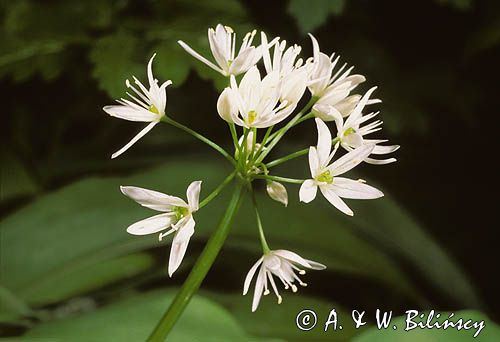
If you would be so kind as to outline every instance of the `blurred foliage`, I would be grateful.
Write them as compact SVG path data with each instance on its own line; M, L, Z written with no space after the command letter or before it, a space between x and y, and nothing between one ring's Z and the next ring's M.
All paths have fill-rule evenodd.
M345 0L319 0L315 1L301 0L290 0L288 7L288 12L293 15L301 32L304 33L312 32L326 22L327 19L330 14L340 15L345 5Z
M353 219L342 216L322 201L299 206L295 188L289 187L290 205L286 209L259 193L270 243L277 248L288 248L328 265L328 271L307 274L310 285L296 295L285 293L283 305L276 305L273 298L264 298L257 313L250 313L250 298L241 296L241 287L246 272L260 254L253 215L247 207L241 211L225 249L207 278L203 292L195 299L174 332L174 340L248 340L283 340L292 341L403 338L376 331L347 328L337 335L324 334L319 328L307 333L294 328L294 315L306 306L325 313L334 306L345 317L354 308L374 309L383 303L401 313L409 307L476 309L495 313L480 287L498 292L493 281L471 278L455 258L478 260L461 250L477 247L478 256L484 249L479 241L463 240L455 226L429 230L406 207L413 201L425 202L424 213L432 206L441 209L471 196L461 185L459 194L448 191L454 177L462 185L471 165L459 162L475 145L464 143L457 148L455 130L470 132L473 142L492 112L497 89L495 64L500 40L500 21L497 1L436 0L399 4L392 1L262 1L215 0L137 1L127 0L51 1L1 1L0 79L3 97L0 210L0 335L22 336L22 341L55 337L71 341L76 333L88 340L142 340L150 331L223 213L227 192L197 215L197 230L186 259L174 278L166 278L168 242L158 243L156 236L132 237L125 232L125 226L152 213L120 195L118 185L127 184L153 188L163 192L182 194L190 180L203 179L203 195L215 187L227 170L207 156L214 153L181 132L159 125L123 157L111 162L108 156L140 129L136 124L108 118L99 108L125 93L124 81L133 75L144 80L147 60L155 53L154 72L162 80L170 79L168 113L223 144L229 145L226 128L214 111L218 92L228 81L187 54L176 43L180 38L211 59L205 31L220 22L234 27L240 41L246 31L257 28L302 45L304 56L311 54L306 32L314 32L325 52L339 52L343 61L357 65L355 71L366 74L370 85L379 84L387 137L402 144L402 163L393 168L368 170L384 192L415 189L410 195L386 197L380 201L351 202L357 214ZM312 126L307 138L299 131L283 150L311 145ZM409 340L445 338L441 330L405 335ZM301 163L282 168L283 174L302 177L306 171ZM495 340L499 329L488 319L484 338ZM460 239L460 253L449 253L454 241ZM446 332L446 338L458 339L456 332ZM425 160L413 151L426 151ZM422 145L418 149L411 145L415 139Z

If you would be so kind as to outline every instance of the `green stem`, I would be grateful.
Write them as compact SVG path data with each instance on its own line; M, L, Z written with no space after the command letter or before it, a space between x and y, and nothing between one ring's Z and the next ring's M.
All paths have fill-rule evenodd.
M299 124L309 119L314 118L314 114L311 112L309 112L309 113L302 117L296 122L294 126Z
M222 155L229 161L234 165L236 165L236 161L221 147L214 142L202 135L180 123L166 116L163 116L162 121L172 125L190 134L208 145L217 151Z
M260 240L264 255L271 251L270 250L270 249L265 238L265 237L261 220L257 205L257 202L255 194L252 187L251 191L251 195L254 208L256 216L258 227Z
M268 139L274 127L274 125L268 128L262 140L258 149L255 153L252 161L252 165L254 165L255 160L259 157L259 155L267 142Z
M149 337L147 341L164 341L199 287L216 258L230 230L232 222L241 204L244 195L245 183L238 182L224 216L221 221L218 227L210 238L179 292Z
M232 181L236 174L236 171L234 171L224 179L223 182L204 199L199 203L199 207L200 209L206 205L213 199Z
M312 97L303 109L291 120L281 129L276 132L274 137L271 141L269 145L261 154L257 159L256 162L257 163L261 162L265 157L273 148L286 133L289 129L293 127L300 119L303 115L306 112L310 109L317 100L317 97Z
M240 152L240 148L238 142L237 133L236 128L234 123L228 123L230 130L231 135L232 137L235 150L236 150L239 152Z
M307 149L300 150L280 158L272 161L266 164L265 164L267 168L271 168L287 161L307 154L309 150L309 148L305 148ZM332 139L332 145L334 145L338 142L339 138L337 136L336 138Z
M289 178L277 176L267 175L254 175L253 178L260 179L271 180L284 182L288 183L301 184L305 181L304 180Z

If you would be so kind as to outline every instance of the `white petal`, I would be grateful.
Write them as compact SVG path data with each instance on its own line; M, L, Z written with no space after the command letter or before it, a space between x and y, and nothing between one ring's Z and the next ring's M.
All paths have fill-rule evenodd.
M308 156L309 160L309 164L311 175L313 178L317 176L320 170L319 160L317 151L315 147L310 147L309 150Z
M331 204L344 213L350 216L354 216L352 211L345 203L333 190L331 185L322 185L321 187L320 185L320 190L324 196Z
M157 114L143 108L139 106L133 107L126 105L111 105L103 107L104 111L111 116L130 121L141 122L150 122L155 121L159 118Z
M376 154L378 155L391 153L399 149L401 147L398 145L394 145L386 146L376 145L373 151L372 150L372 154Z
M274 250L272 253L278 256L283 258L307 268L312 268L311 264L308 261L297 254L293 252L286 250Z
M343 100L336 104L335 107L342 115L344 117L348 116L353 110L359 101L360 101L361 97L361 96L356 94L347 97Z
M188 187L187 191L187 195L189 207L191 212L196 212L199 208L199 197L201 189L201 185L202 181L193 181Z
M334 192L340 197L354 199L374 199L382 197L383 193L379 190L373 187L358 181L352 180L347 178L339 177L334 177L333 182L334 187L333 188Z
M228 87L223 90L218 99L217 104L217 109L219 114L222 119L231 123L235 121L231 118L237 114L238 107L237 104L237 100L233 90Z
M333 176L336 176L344 173L350 170L356 166L360 163L367 157L368 157L373 150L374 145L363 145L346 154L337 160L332 164L328 168Z
M226 55L226 49L227 49L226 45L227 33L221 25L217 25L216 30L208 29L208 38L210 47L213 55L217 63L224 71L225 74L228 74L229 69L228 60L231 56Z
M164 213L162 214L156 215L137 222L131 225L127 228L127 232L133 235L146 235L159 232L170 227L175 217L175 215L171 213Z
M363 145L363 138L361 134L357 133L351 133L346 136L343 136L342 138L342 142L354 148L358 147L362 145Z
M354 126L356 122L362 115L362 111L369 100L369 98L373 92L378 88L376 87L371 87L373 88L369 89L356 106L348 118L345 123L346 126Z
M153 76L152 69L152 63L156 55L156 53L154 53L152 57L150 59L148 63L147 70L148 79L150 86L151 87L156 84L155 80Z
M334 107L329 105L322 104L318 104L313 107L313 110L316 116L317 117L324 121L335 121L337 132L339 132L343 131L343 118L341 113Z
M261 267L256 281L253 299L252 304L252 312L255 312L259 305L263 290L264 284L267 280L266 279L265 268Z
M183 207L187 207L187 204L183 200L179 198L174 196L170 196L163 193L138 187L130 186L121 186L120 189L122 193L137 202L143 206L159 211L168 211L172 210L174 206Z
M225 75L224 71L213 63L208 60L195 51L185 43L183 41L179 40L178 42L184 50L190 54L197 59L216 71L224 75Z
M305 259L310 265L311 266L310 268L314 270L323 270L327 268L326 266L322 264L311 260Z
M315 119L316 123L318 132L317 149L317 153L319 161L320 169L326 166L325 164L327 161L331 151L332 139L331 134L328 128L324 122L321 119L317 118Z
M111 158L113 159L117 157L126 151L134 144L152 129L158 122L159 121L153 121L140 131L132 140L119 150L113 154L112 154Z
M397 160L396 158L380 159L382 160L370 158L365 158L365 160L364 161L369 164L376 165L384 165L396 162Z
M255 56L258 52L255 47L252 46L239 53L239 54L231 64L228 72L234 75L238 75L246 71L255 65L256 60Z
M301 202L308 203L315 199L317 193L317 189L318 187L315 181L311 179L308 179L303 182L300 188L299 193L299 198Z
M245 279L244 284L243 295L246 295L249 289L251 282L256 271L259 266L262 262L264 258L265 257L261 257L251 268L247 274Z
M170 255L168 269L169 276L171 277L173 273L177 270L182 261L188 246L190 238L194 233L195 222L191 215L190 216L183 218L176 226L178 230L173 238ZM184 222L180 222L184 220Z

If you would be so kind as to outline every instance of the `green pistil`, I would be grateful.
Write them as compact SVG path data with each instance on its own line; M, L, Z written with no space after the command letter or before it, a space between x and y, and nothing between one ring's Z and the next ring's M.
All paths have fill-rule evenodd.
M189 209L185 207L175 207L173 211L175 214L177 220L179 220L188 215L189 213Z
M156 114L160 114L158 109L157 108L154 104L152 104L149 109L149 111L154 113Z
M353 133L356 133L355 129L354 129L352 127L348 128L347 130L345 130L343 135L347 137L349 135Z
M248 117L248 123L251 124L253 123L257 116L257 115L256 111L252 110L250 112L249 110Z
M325 182L329 184L332 184L333 180L334 177L329 173L331 172L327 170L316 177L316 180L320 182Z

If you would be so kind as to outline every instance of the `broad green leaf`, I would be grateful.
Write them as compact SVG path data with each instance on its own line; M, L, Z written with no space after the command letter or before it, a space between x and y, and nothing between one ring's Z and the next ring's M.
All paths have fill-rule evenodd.
M353 341L358 342L376 342L380 341L387 342L397 341L397 342L438 341L447 341L462 342L475 340L473 336L479 328L472 328L466 331L463 327L459 330L450 327L447 329L422 329L417 327L408 331L404 331L407 326L406 320L407 316L403 316L392 319L388 330L379 330L375 327L370 328L354 338ZM476 311L465 310L456 312L450 320L452 322L456 322L463 317L463 323L470 319L470 325L484 321L484 326L477 336L478 341L492 342L500 340L500 327L483 313ZM448 318L450 313L440 312L441 316L437 319L432 319L431 324L438 322L441 324ZM424 319L416 318L410 320L416 323L421 322L426 325L427 317L427 313ZM394 324L397 328L396 330L392 329ZM414 327L410 322L409 327Z
M90 52L90 59L94 65L93 76L98 80L100 88L108 92L110 96L116 98L123 97L126 91L125 80L135 75L142 83L148 84L143 77L146 73L146 69L149 58L139 63L137 61L137 50L139 47L139 41L134 35L124 32L120 32L99 39L92 48Z
M154 50L158 56L155 59L155 73L160 80L172 80L174 86L178 86L185 82L188 75L190 67L190 63L185 52L182 49L174 40L174 42L164 41L159 44Z
M224 306L247 332L256 336L261 336L282 338L288 341L319 341L348 340L358 333L352 324L347 324L351 314L338 305L320 300L306 295L302 292L292 293L288 291L284 294L283 301L279 306L276 302L276 298L273 293L262 299L257 312L251 313L251 303L252 291L246 297L238 294L203 293L203 295L215 300ZM308 331L300 330L297 326L296 321L297 315L305 309L314 311L317 318L315 327ZM329 332L324 332L325 326L331 310L335 309L339 324L343 328L334 332L332 325L329 325Z
M22 337L23 341L43 339L49 339L56 341L145 341L173 298L175 292L156 291L130 297L87 313L59 320L51 321L37 325ZM255 338L247 334L227 311L219 305L206 298L195 296L170 334L168 341L272 341L269 339Z
M304 33L312 32L325 23L329 15L333 14L338 15L342 13L345 4L345 0L317 0L313 1L303 0L290 0L288 7L288 11L295 19L301 32Z
M383 247L391 253L409 261L428 282L440 290L442 295L454 300L468 307L479 308L483 305L470 281L453 259L451 259L432 237L421 228L414 219L389 196L385 196L382 200L374 201L360 201L354 204L360 213L351 219L358 230L376 244ZM454 284L450 289L449 284Z

